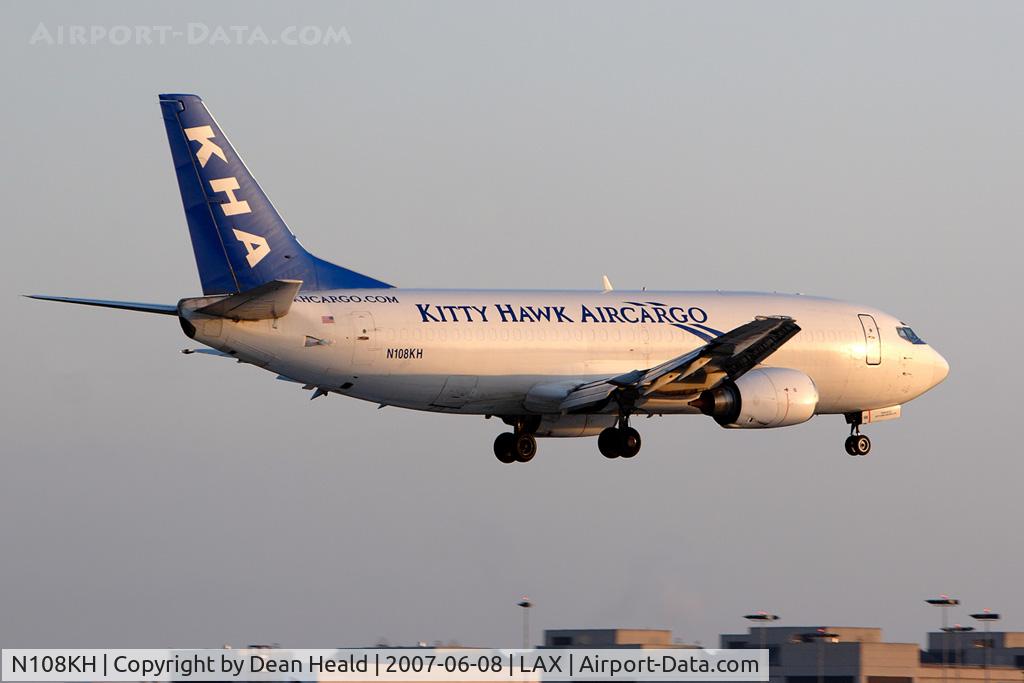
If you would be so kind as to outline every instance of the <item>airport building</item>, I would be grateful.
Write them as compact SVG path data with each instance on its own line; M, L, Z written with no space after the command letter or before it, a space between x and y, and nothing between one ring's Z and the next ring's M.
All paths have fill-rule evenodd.
M1024 632L940 632L928 634L928 648L922 651L918 643L885 642L880 628L824 626L751 627L747 633L721 634L719 646L724 649L768 649L771 683L1024 683ZM565 629L545 631L544 646L548 648L668 648L693 648L697 645L674 642L671 631L646 629Z
M718 647L722 649L768 649L770 683L1024 683L1024 632L994 631L990 633L957 628L927 634L927 649L922 650L919 643L886 642L881 628L822 626L757 626L744 633L721 634ZM651 649L699 649L702 645L677 641L668 629L547 629L540 647L545 649L594 648ZM407 647L430 649L438 653L467 649L456 644L431 646L422 643ZM544 674L536 673L536 680L542 680ZM249 646L255 649L267 646Z
M928 649L926 653L930 661L939 662L961 663L968 666L980 666L1009 667L1024 670L1024 632L984 632L975 630L966 632L955 628L950 633L938 632L928 634Z
M549 629L544 631L544 647L549 648L631 648L640 649L696 648L700 646L673 642L671 630L662 629Z

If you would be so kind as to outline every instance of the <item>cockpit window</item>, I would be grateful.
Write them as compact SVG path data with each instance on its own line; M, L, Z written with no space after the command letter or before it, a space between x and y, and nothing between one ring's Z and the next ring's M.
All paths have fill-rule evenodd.
M897 329L899 336L914 344L925 344L926 342L919 337L913 330L912 328L906 326L897 327Z

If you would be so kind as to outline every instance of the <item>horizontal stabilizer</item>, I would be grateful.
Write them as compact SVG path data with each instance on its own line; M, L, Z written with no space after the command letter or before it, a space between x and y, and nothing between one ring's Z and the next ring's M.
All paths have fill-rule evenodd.
M181 353L187 355L197 354L237 359L237 356L214 349L205 349L201 348L197 349L182 349Z
M196 309L198 313L237 320L263 320L280 318L287 314L297 293L303 284L302 280L273 280L247 291L231 295Z
M92 306L170 315L177 315L178 311L176 305L118 301L42 295L24 295L28 298Z

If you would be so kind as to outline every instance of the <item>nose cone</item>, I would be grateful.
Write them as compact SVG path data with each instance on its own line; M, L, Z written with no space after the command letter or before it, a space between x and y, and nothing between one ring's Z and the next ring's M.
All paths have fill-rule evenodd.
M938 385L940 383L946 378L949 372L949 365L945 358L932 348L932 359L933 377L932 386Z

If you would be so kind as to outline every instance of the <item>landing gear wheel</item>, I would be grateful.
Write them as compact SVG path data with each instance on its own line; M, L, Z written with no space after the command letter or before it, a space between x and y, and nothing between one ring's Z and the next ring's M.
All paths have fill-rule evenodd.
M620 434L618 429L614 427L608 427L600 433L598 441L598 448L602 455L609 459L617 458L621 455L622 447Z
M848 454L852 456L863 456L869 454L871 447L871 441L866 435L858 434L854 434L847 438L845 442L845 447Z
M533 459L537 451L537 445L535 437L531 434L522 433L517 435L512 435L514 439L514 457L516 461L525 463Z
M516 438L514 434L510 432L506 432L498 435L494 442L494 451L495 455L499 461L505 464L510 464L516 461L515 446Z
M626 427L618 430L620 443L620 456L624 458L632 458L638 453L641 447L641 438L639 433L634 429L630 427Z

